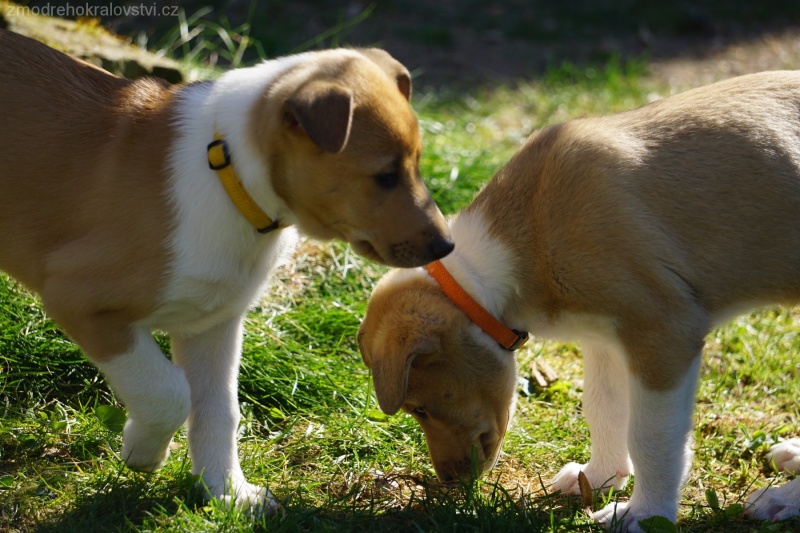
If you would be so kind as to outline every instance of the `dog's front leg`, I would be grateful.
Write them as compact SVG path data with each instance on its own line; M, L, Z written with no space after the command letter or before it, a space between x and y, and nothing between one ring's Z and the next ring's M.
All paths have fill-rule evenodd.
M93 362L106 377L112 388L128 409L128 417L123 433L122 460L131 468L143 471L152 471L161 467L168 456L169 444L175 432L185 422L190 406L190 396L189 385L183 371L171 363L164 355L148 331L134 328L132 345L127 352L100 360L93 357Z
M632 495L629 502L610 504L593 514L594 520L609 529L641 533L640 521L655 516L665 517L672 521L676 521L680 487L688 475L692 455L690 433L692 426L692 414L699 367L701 359L699 353L673 387L662 390L650 386L634 373L630 374L629 387L631 408L628 439L631 458L635 471L635 481Z
M248 508L260 512L271 513L277 509L277 504L267 489L247 482L241 469L237 451L237 430L240 417L237 388L243 329L243 317L237 317L198 334L172 336L173 359L184 369L191 388L191 408L188 425L189 452L193 463L193 473L200 475L209 495L241 508Z
M628 392L628 370L619 352L611 348L597 345L584 344L584 377L583 412L589 426L591 439L591 456L587 465L574 462L566 464L553 479L552 488L568 494L580 494L578 479L579 473L583 470L593 489L623 489L633 468L628 453L628 421L629 417Z

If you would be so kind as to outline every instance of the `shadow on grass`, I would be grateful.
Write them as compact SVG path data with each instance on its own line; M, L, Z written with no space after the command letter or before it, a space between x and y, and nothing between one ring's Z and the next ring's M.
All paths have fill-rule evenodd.
M168 478L154 474L132 474L120 466L120 472L109 474L95 483L93 489L83 491L76 496L68 508L58 515L53 515L36 525L32 530L38 533L137 531L147 522L152 522L154 516L174 516L182 510L196 510L204 505L202 492L195 484L195 478L187 472Z
M344 494L319 507L308 506L302 499L296 498L286 504L286 511L283 515L264 520L257 529L271 532L308 531L373 531L388 532L419 531L499 531L507 532L522 531L530 532L545 531L600 531L597 527L588 523L580 508L580 500L551 494L532 497L523 491L509 491L497 482L478 482L451 488L444 488L436 482L400 476L389 482L397 489L404 480L415 488L401 497L384 489L356 483Z
M522 489L508 490L499 482L480 481L453 488L444 488L434 481L398 475L389 482L393 490L371 484L355 483L342 493L341 488L333 487L325 503L306 501L302 490L290 491L280 514L270 517L250 517L239 511L224 510L214 505L206 505L193 477L186 472L167 479L157 475L129 475L121 471L96 482L93 490L78 495L68 509L39 523L29 530L39 533L62 532L158 530L162 527L172 531L192 531L212 527L216 531L288 532L325 531L335 532L356 531L388 533L416 531L437 532L467 531L538 532L570 531L599 532L604 530L588 520L580 497L541 493L534 495ZM724 531L728 533L751 532L799 531L800 518L776 524L747 520L739 513L730 513L725 508L713 510L699 503L692 506L693 512L679 523L680 530L686 532ZM602 497L596 496L592 507L597 510L605 504ZM413 486L409 493L402 490L406 485Z
M588 523L580 508L580 499L548 495L531 498L528 494L509 492L497 483L481 482L448 490L442 489L438 484L415 480L416 489L402 500L380 490L357 483L344 494L337 496L329 495L329 500L321 505L305 501L300 491L290 494L282 512L277 516L257 518L249 517L239 511L231 511L205 505L201 492L194 484L194 477L188 474L164 481L155 476L130 475L120 472L94 484L94 489L80 494L64 512L39 523L29 530L37 533L156 530L163 526L171 530L195 530L201 523L208 527L210 519L215 530L268 532L335 531L377 531L382 533L412 531L501 531L505 532L572 531L601 531ZM185 522L175 516L180 514L196 516L184 516Z

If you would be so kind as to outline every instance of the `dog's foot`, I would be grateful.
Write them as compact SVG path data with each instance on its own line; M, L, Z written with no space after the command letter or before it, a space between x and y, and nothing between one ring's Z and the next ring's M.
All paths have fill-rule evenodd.
M637 522L630 515L629 508L629 502L621 502L619 503L612 503L592 514L592 518L595 523L599 524L608 531L638 533L642 531Z
M796 473L800 472L800 438L793 438L781 442L771 447L766 457L775 467L779 471L783 471L792 473Z
M152 472L162 468L169 454L169 445L175 432L171 428L166 431L162 428L150 427L133 419L129 418L123 430L123 437L122 458L126 466L134 470L145 472Z
M748 498L745 510L745 515L750 518L778 522L800 514L800 477L795 479L781 486L764 488L756 491Z
M758 490L751 494L747 501L745 515L751 518L776 522L781 521L800 514L800 477L795 479L781 486L769 487ZM793 438L774 445L770 450L766 457L775 467L779 471L784 471L794 473L800 472L800 438Z
M593 513L592 517L594 521L604 527L606 530L621 533L643 533L644 531L639 522L658 516L666 517L673 521L676 512L664 510L638 509L631 505L631 502L621 502L617 503L612 503L600 510Z
M552 480L552 489L561 493L579 495L580 491L578 479L579 474L582 470L594 490L600 489L603 493L611 489L620 490L626 486L630 473L630 469L628 468L614 472L603 471L594 467L591 461L586 465L572 462L565 465Z
M282 507L267 488L252 484L241 479L216 487L206 487L207 497L219 501L227 508L237 508L258 516L270 516L276 514Z
M226 503L260 516L270 516L276 514L280 509L280 505L270 491L266 488L255 485L246 482L238 486L238 487L233 495L225 497Z

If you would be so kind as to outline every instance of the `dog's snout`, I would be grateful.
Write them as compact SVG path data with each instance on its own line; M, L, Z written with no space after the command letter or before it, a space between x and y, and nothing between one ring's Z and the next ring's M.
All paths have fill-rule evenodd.
M422 235L418 235L411 239L398 242L391 245L390 249L390 253L385 256L387 264L397 267L409 268L423 265L446 256L456 247L449 235L422 233Z
M469 457L465 457L459 460L454 460L446 461L438 465L435 465L435 470L439 481L445 484L450 484L455 483L461 480L469 479L470 475L470 471L471 461Z
M462 477L453 472L446 472L437 476L440 482L444 484L451 484L457 482Z
M442 236L435 236L430 243L429 250L433 260L440 259L448 255L455 247L455 243L451 240Z

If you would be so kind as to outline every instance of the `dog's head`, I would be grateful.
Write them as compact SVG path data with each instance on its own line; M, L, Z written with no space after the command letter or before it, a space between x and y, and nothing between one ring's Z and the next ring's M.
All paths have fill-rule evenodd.
M370 259L392 266L408 267L421 265L446 255L453 249L453 242L443 217L423 183L418 164L422 149L417 119L410 106L411 82L408 71L387 53L377 49L333 50L309 53L306 60L291 68L275 81L256 110L256 138L264 141L274 189L296 216L298 228L310 236L322 239L336 238L349 242L356 252Z
M494 466L515 407L515 363L513 355L501 348L473 324L441 291L434 281L421 269L392 271L376 286L357 336L364 363L371 368L376 392L381 409L389 415L401 409L412 415L422 426L437 476L442 482L470 476L471 458L477 458L479 471L485 471Z

